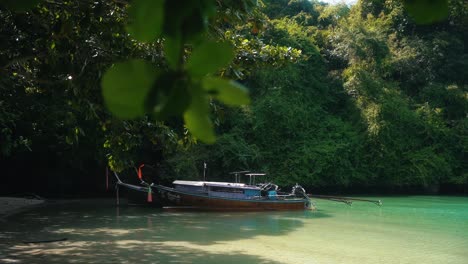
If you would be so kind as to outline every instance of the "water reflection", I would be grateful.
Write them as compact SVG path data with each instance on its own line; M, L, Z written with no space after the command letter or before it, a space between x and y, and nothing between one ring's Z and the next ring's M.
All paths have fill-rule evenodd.
M302 227L305 219L312 217L326 217L327 215L323 213L311 213L307 211L293 212L253 212L245 213L237 212L233 213L201 212L170 212L160 211L156 213L145 208L126 208L124 213L120 214L116 219L118 224L114 227L129 230L134 230L130 236L131 239L140 240L144 240L149 236L153 239L157 239L161 241L181 241L199 244L210 244L222 241L229 241L249 238L260 235L275 236L281 236ZM146 230L136 230L135 227L139 226L146 221Z
M50 263L78 262L83 263L188 263L196 262L217 263L224 261L251 263L276 263L271 259L267 259L237 252L218 254L214 252L203 252L200 247L260 236L281 236L303 227L306 219L327 217L326 213L305 211L289 212L236 212L232 213L206 212L170 212L151 208L137 207L116 207L111 204L89 206L78 204L52 206L35 210L12 217L0 230L0 262L27 263L40 263L45 259ZM42 244L25 244L21 241L48 240L66 238L67 242L61 242ZM74 260L69 262L68 256L72 256ZM106 255L106 261L101 259Z
M159 211L151 208L129 207L116 208L113 204L98 203L57 205L17 215L0 225L0 263L223 263L345 263L349 264L438 263L465 264L468 257L468 220L468 198L434 197L393 197L384 200L384 207L378 207L372 204L356 203L352 206L326 201L317 201L318 211L225 213L213 212ZM66 242L36 244L25 244L20 241L60 239L69 238Z

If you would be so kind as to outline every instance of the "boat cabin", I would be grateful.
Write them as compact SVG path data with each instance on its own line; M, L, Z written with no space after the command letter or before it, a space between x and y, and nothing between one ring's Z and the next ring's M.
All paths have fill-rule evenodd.
M249 185L242 183L217 182L199 181L185 181L177 180L173 182L175 189L182 192L186 192L194 194L206 195L210 196L219 197L230 198L247 199L251 199L260 197L262 189L260 187L256 186Z

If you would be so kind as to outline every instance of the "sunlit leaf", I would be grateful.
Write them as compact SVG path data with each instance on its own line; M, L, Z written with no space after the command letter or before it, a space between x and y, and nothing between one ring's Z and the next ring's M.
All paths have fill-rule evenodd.
M202 89L198 87L194 86L192 91L191 98L191 102L188 108L184 114L184 120L186 126L192 134L197 138L206 143L214 143L216 139L214 131L213 125L209 117L209 103L207 98Z
M228 105L244 105L250 103L250 99L247 88L237 82L216 77L204 77L202 84L204 89L211 94L217 99Z
M207 41L196 47L195 47L191 55L188 60L186 65L187 69L192 75L197 76L203 76L209 73L214 73L219 69L228 65L233 59L235 54L233 48L231 44L227 42L219 42Z
M416 22L422 24L427 24L444 20L448 15L448 0L404 0L404 5L409 14L413 17Z
M40 1L38 0L0 0L0 6L3 6L14 11L22 12L27 11L35 7Z
M139 41L146 42L154 41L161 33L163 28L164 14L164 0L133 0L129 9L129 16L130 22L127 29L128 32L131 36Z
M144 105L146 97L152 86L157 75L150 64L141 60L134 60L116 64L105 73L102 79L102 85L104 101L108 109L116 116L123 119L132 119L141 116L145 113Z

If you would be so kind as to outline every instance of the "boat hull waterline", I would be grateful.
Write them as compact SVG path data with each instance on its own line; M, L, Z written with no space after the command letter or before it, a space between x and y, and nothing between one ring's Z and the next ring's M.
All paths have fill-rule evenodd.
M307 199L270 200L252 199L238 199L218 197L212 197L204 195L200 195L181 192L169 187L161 186L157 186L156 188L159 194L159 198L165 200L169 204L173 206L193 207L214 210L302 210L307 208L309 203Z
M303 198L299 198L280 200L254 199L237 199L218 197L214 197L205 195L188 193L178 191L173 188L160 185L154 185L150 187L138 186L121 182L119 182L118 186L124 187L127 191L132 192L133 200L150 204L152 204L158 207L166 207L186 209L192 209L232 211L238 210L243 211L279 210L299 210L310 209L310 200ZM147 202L148 187L152 189L152 203Z

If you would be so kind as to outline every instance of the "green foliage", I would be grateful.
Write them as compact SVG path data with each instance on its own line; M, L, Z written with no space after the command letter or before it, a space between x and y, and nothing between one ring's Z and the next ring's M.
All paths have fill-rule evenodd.
M194 1L189 4L177 5L177 1L158 1L136 0L129 8L130 23L127 29L131 36L142 42L154 41L161 36L166 38L164 51L170 70L160 69L155 76L149 76L146 69L141 74L136 71L118 71L124 67L120 64L116 70L110 69L103 82L104 96L108 109L120 118L134 118L147 114L152 114L155 118L164 119L170 116L183 115L186 126L195 137L207 143L211 143L215 140L213 127L209 117L209 107L207 97L204 90L199 88L201 80L206 74L214 74L222 68L228 66L234 58L234 51L230 43L207 40L200 40L207 28L207 21L215 14L216 2L209 0ZM184 60L186 43L190 43L193 48L187 61ZM225 101L232 102L224 93L217 98ZM130 97L131 89L135 92L135 96ZM126 97L133 102L124 102ZM121 85L115 86L122 81ZM156 79L155 84L151 82ZM115 77L115 81L110 80ZM135 64L131 62L126 64Z
M7 109L1 117L0 132L1 144L5 151L1 154L3 160L9 158L16 162L23 162L31 166L35 179L45 176L52 180L58 180L49 175L91 175L96 166L105 162L105 151L102 147L105 132L101 128L109 118L103 106L99 85L103 69L109 65L109 61L133 54L144 56L145 52L133 46L125 36L121 21L124 16L122 8L114 3L102 2L86 5L76 1L69 1L52 4L44 1L32 12L18 13L3 9L0 13L2 42L0 50L0 104ZM71 176L63 181L72 180ZM48 160L55 160L50 165ZM43 166L49 171L44 172Z
M226 42L221 42L221 43L209 41L206 41L199 45L200 46L195 47L186 64L186 68L189 73L195 77L202 77L208 74L214 73L221 68L226 66L233 60L234 56L234 52L231 45Z
M136 121L123 121L115 119L110 120L103 125L103 128L106 132L103 141L102 147L105 151L108 165L113 171L120 172L130 168L138 166L140 163L153 164L157 162L162 162L163 157L171 155L178 147L178 143L179 137L174 130L159 122L153 122L146 118ZM135 134L133 131L139 131Z
M154 83L155 75L152 66L144 61L137 60L130 61L114 65L111 69L106 72L102 79L103 95L107 108L111 111L118 117L124 119L132 119L141 116L145 113L144 104L148 93Z
M20 1L16 0L1 0L0 2L0 6L2 6L15 11L20 12L24 12L29 10L36 6L37 6L40 1L41 0L22 0Z
M166 119L173 116L178 116L182 114L187 110L192 98L188 91L189 88L187 83L187 79L180 76L176 73L161 75L152 86L150 93L146 96L146 100L144 104L146 109L146 112L151 113L156 117L162 119Z
M345 18L349 15L350 9L345 3L341 3L341 4L330 5L324 6L319 6L318 9L320 13L320 15L318 18L318 22L321 26L326 27L331 25L336 26L337 24L341 19Z
M404 0L404 5L407 10L417 23L427 24L440 21L447 18L448 14L448 0Z
M182 70L178 62L182 60L183 52L178 52L182 47L183 43L176 40L181 37L184 30L184 22L189 21L196 17L202 19L203 14L202 10L191 6L184 6L185 12L181 15L177 15L172 12L173 6L169 2L137 0L130 8L130 15L131 23L128 28L129 33L141 41L150 41L158 37L164 29L164 35L171 39L166 44L179 45L172 48L165 48L168 55L167 60L175 70L168 71L160 71L152 76L147 76L148 71L144 70L142 83L134 83L136 74L121 72L123 78L127 78L130 84L137 84L132 87L137 95L130 108L119 99L125 99L125 95L117 99L112 98L120 95L105 91L110 89L103 87L107 104L113 113L123 118L132 118L146 114L145 109L150 114L154 111L159 118L185 111L184 119L187 123L187 127L202 140L213 141L213 131L211 123L208 118L207 106L202 105L204 96L195 94L199 91L194 83L184 78L186 74L198 74L202 75L216 69L216 65L204 72L203 63L208 54L204 53L202 48L200 53L195 49L194 55L188 65L188 71L180 74L176 72ZM195 30L191 34L201 34L205 28L191 25ZM209 2L205 8L209 9L215 3ZM126 115L121 114L130 110L134 111ZM183 89L181 85L187 85L189 89ZM178 101L187 102L180 104L173 104ZM183 107L179 111L174 105ZM153 84L153 79L159 79ZM107 74L104 76L116 76ZM108 102L114 102L111 106Z
M163 28L164 15L164 0L139 0L137 1L133 1L128 11L130 23L129 24L127 30L129 32L130 36L141 42L148 42L156 40L157 36L158 38L162 32Z
M206 91L220 101L228 105L246 105L250 103L250 99L248 95L248 90L243 86L239 83L224 79L220 78L212 77L205 77L203 81L202 85L205 91Z
M334 16L338 20L325 22L333 17L332 6L325 8L318 6L313 7L320 12L327 10L316 23L281 17L280 4L276 3L267 11L280 19L270 21L270 26L263 34L264 38L286 46L292 46L301 49L306 58L295 65L276 70L268 69L255 72L248 80L253 98L252 106L230 117L231 124L225 134L245 139L259 150L258 162L249 165L270 172L275 181L285 185L300 182L308 186L422 186L423 188L464 178L459 161L464 151L458 147L467 143L452 143L458 139L450 125L457 114L466 113L458 86L437 89L437 94L427 94L436 82L460 82L460 74L446 75L458 69L451 67L463 51L456 48L460 35L446 35L442 32L425 36L405 35L401 27L403 19L409 20L398 5L383 1L373 1L371 9L358 5L342 16ZM301 9L301 18L313 14L309 9ZM324 66L329 66L330 79L324 77ZM297 14L286 8L283 14L293 17ZM325 64L320 55L319 50L329 63ZM447 59L449 54L459 54L451 59ZM340 78L343 83L335 82L333 78ZM322 36L331 36L324 40Z
M215 136L213 132L213 126L211 121L209 118L209 109L208 100L207 96L203 94L202 88L198 86L192 86L192 98L191 103L186 111L185 110L184 117L185 123L188 129L198 138L203 141L207 143L211 143L215 142Z
M182 47L181 39L180 37L176 38L167 37L165 40L164 45L164 51L166 60L170 69L172 70L176 70L180 68L181 66L181 53L184 51L180 48Z
M418 13L399 1L362 0L353 6L324 4L317 1L264 1L265 5L253 0L233 1L154 1L136 0L127 4L120 1L65 1L58 3L43 1L31 12L20 13L4 8L6 1L2 1L0 33L0 149L2 157L30 161L53 155L60 165L60 175L67 169L90 175L89 168L101 166L107 161L113 171L123 171L143 162L155 166L160 179L169 182L175 178L200 179L203 161L209 163L208 180L232 180L226 172L244 169L268 172L271 180L283 185L303 184L310 188L332 187L351 188L357 186L416 187L427 188L441 184L468 185L465 162L467 149L467 72L466 36L468 7L463 1L449 1L446 21L431 25L420 25L414 22L438 19L429 5L427 14ZM231 79L241 79L248 89ZM215 143L215 130L219 136Z

